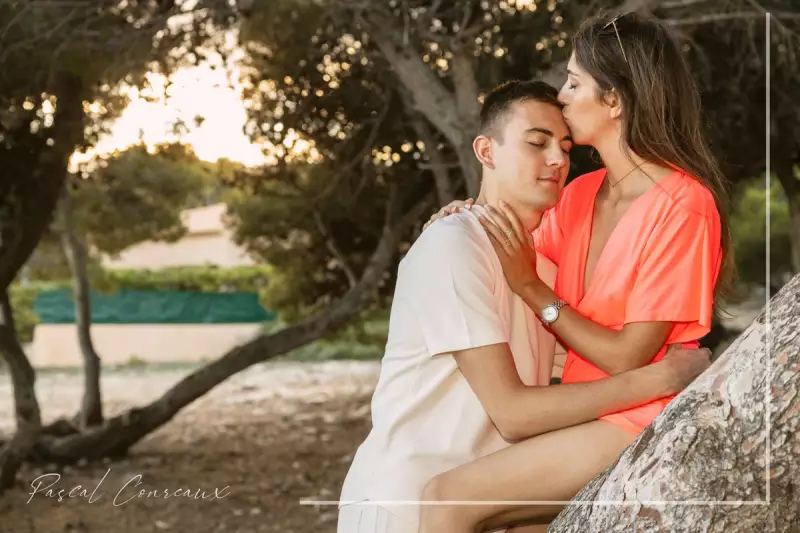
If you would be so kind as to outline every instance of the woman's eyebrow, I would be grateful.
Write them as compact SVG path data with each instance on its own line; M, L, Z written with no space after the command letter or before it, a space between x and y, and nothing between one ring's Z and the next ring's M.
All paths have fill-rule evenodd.
M579 75L573 72L569 69L566 69L567 74L572 76L579 77L580 77Z

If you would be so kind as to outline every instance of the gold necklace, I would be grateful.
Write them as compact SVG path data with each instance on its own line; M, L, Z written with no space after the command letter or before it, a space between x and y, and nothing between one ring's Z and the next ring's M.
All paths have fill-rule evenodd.
M630 175L637 169L641 166L642 162L638 165L637 165L614 184L610 184L612 183L608 180L608 170L606 180L608 183L610 188L614 188L615 187L623 180Z

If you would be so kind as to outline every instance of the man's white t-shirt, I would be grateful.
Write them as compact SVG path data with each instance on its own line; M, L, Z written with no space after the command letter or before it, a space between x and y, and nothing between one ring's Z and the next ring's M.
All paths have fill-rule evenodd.
M376 501L409 524L412 531L418 522L419 506L408 504L388 505L388 501L418 501L426 483L436 475L507 446L458 368L452 352L500 343L509 343L521 380L528 385L547 385L551 376L554 340L527 305L508 286L498 259L486 233L475 214L483 208L474 205L473 212L463 211L437 221L420 236L400 264L390 319L388 340L371 406L373 428L356 453L344 483L340 499L342 504L367 500Z

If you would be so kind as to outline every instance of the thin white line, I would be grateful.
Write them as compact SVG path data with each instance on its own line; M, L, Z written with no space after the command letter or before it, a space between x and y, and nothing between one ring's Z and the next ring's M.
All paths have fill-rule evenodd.
M466 506L483 505L501 505L505 506L524 505L557 505L602 506L626 506L659 505L724 506L765 506L769 505L767 501L747 501L743 500L729 501L714 501L692 500L668 501L657 500L617 501L574 500L560 501L491 501L487 500L475 501L468 500L464 501L435 501L391 500L386 501L372 500L343 501L331 500L300 500L300 505L312 505L316 506L327 505L356 505L360 506L379 505L383 506L394 505L422 505L427 506L450 505Z
M770 305L771 269L771 245L770 241L771 231L771 167L770 163L771 155L770 137L771 129L770 96L771 85L770 79L771 46L770 27L771 29L770 19L771 15L767 11L765 20L766 28L766 138L766 269L767 284L766 289L765 332L766 338L765 361L765 378L766 382L765 407L766 430L765 453L766 501L769 505L771 492L770 466L771 460L770 440L771 434L771 415L770 411L771 399L771 327L770 322L771 318Z

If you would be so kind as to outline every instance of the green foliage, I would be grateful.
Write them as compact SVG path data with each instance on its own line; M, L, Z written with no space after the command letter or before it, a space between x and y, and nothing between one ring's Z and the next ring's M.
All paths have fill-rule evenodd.
M37 316L34 312L33 307L36 297L41 290L45 290L44 284L30 284L26 285L12 284L9 288L9 299L14 315L15 326L20 342L27 343L32 341L33 333L35 327L39 321ZM54 288L54 285L48 284L46 288Z
M96 290L112 292L120 289L209 292L229 292L233 291L258 292L266 286L272 275L272 268L265 266L244 266L229 268L210 266L194 266L190 267L179 267L156 270L130 269L109 269L101 271L92 280L92 285Z
M70 279L72 274L68 264L60 237L51 227L43 234L30 258L25 265L21 274L17 278L22 278L39 281L56 281ZM96 268L96 263L89 257L89 270Z
M732 222L732 227L735 256L741 282L764 285L766 277L766 259L765 255L766 243L766 181L764 177L747 182L739 196ZM779 183L773 177L771 181L770 202L770 214L771 274L776 277L792 271L791 260L791 246L789 234L790 229L788 204Z
M753 18L758 23L749 23L743 20L733 23L727 21L695 26L687 36L694 73L701 87L706 121L728 178L731 182L748 181L765 171L767 154L764 140L768 126L765 116L765 100L769 79L770 119L769 130L772 137L772 160L788 157L794 164L800 163L800 104L796 96L796 88L800 82L800 69L797 64L797 51L800 47L800 22L797 18L780 20L773 14L771 29L770 76L767 76L767 57L765 48L766 28L763 17ZM765 12L779 9L773 0L765 0L761 5Z
M147 366L147 361L146 359L134 354L129 357L125 362L123 366L130 368L141 368Z
M287 353L284 357L291 360L300 361L347 360L374 360L379 359L383 356L388 334L389 319L387 311L365 312L349 326L340 331L329 336ZM284 325L272 324L268 331L278 329Z
M265 306L280 313L284 320L293 323L318 311L348 290L350 285L345 267L357 278L366 266L381 236L389 190L385 183L372 179L365 179L361 190L333 188L323 197L312 201L313 195L299 190L281 178L264 181L252 193L233 189L226 198L235 240L256 257L273 268L273 275L263 294ZM327 166L310 165L286 170L293 180L302 181L305 190L319 191L329 186L330 176ZM379 307L385 305L394 285L393 267L383 282L379 298L374 304ZM419 184L409 179L407 197L418 191Z
M87 265L93 277L99 277L100 263L96 251L112 255L145 240L160 240L173 241L186 234L179 215L182 210L220 201L225 177L231 175L230 162L210 163L199 160L190 147L179 144L168 144L155 147L151 154L142 144L113 154L104 160L93 162L82 170L83 177L73 176L72 203L72 233L86 248L86 241L91 247ZM58 217L42 237L26 266L26 278L43 281L69 279L72 274L67 263L62 244L63 219Z
M97 162L98 166L84 179L74 180L76 186L73 192L73 210L75 218L75 234L85 237L94 249L113 255L133 245L146 240L176 241L186 233L179 214L182 210L204 204L208 191L214 184L214 177L207 166L188 148L182 145L166 145L157 147L154 153L149 153L145 146L137 145Z

